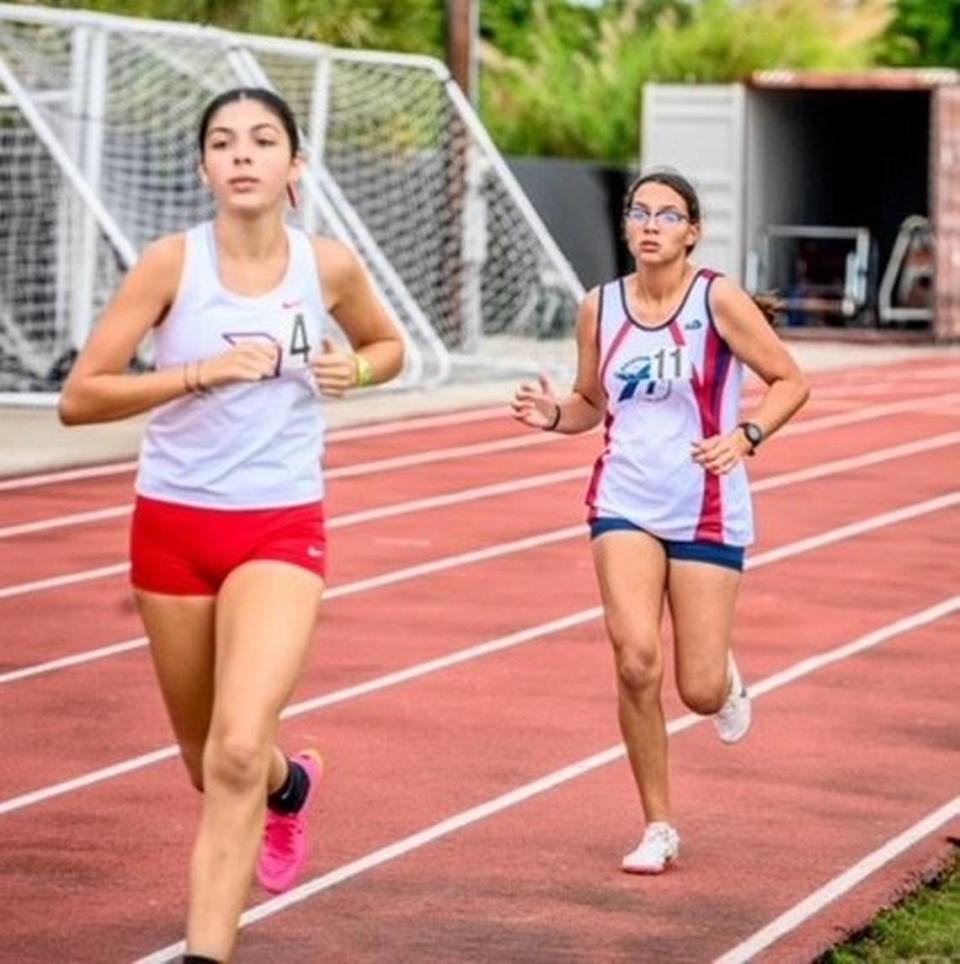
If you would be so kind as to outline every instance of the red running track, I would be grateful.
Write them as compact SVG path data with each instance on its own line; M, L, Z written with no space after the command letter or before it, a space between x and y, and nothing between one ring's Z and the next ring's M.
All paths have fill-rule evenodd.
M684 710L668 685L674 790L684 849L677 869L655 880L626 877L616 868L640 832L639 806L617 743L612 675L583 528L581 496L599 437L557 438L527 434L502 417L343 436L330 453L333 565L330 596L315 648L282 735L287 747L319 742L330 765L317 813L318 839L304 886L277 903L255 890L237 960L344 961L712 961L740 946L728 959L809 960L946 855L960 808L955 673L960 502L955 470L960 429L957 365L945 360L817 376L809 410L751 464L760 534L739 606L735 647L756 696L756 725L745 744L728 749ZM0 489L0 528L42 522L41 530L0 536L0 752L0 878L8 908L0 957L36 962L134 960L176 942L182 932L188 852L199 807L174 757L144 646L108 650L140 635L123 575L88 572L124 563L127 516L72 523L63 516L129 504L131 473ZM852 883L840 878L871 854L878 867ZM938 812L900 854L889 843ZM85 573L68 585L29 585ZM511 483L467 499L467 489Z

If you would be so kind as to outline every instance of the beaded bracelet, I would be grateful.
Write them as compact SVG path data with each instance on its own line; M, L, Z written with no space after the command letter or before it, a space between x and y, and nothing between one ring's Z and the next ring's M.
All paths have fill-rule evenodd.
M200 367L202 363L198 360L193 362L185 362L182 367L182 376L184 388L187 392L198 396L208 394L210 389L205 386L202 381ZM193 380L191 381L190 371L191 365L194 366Z

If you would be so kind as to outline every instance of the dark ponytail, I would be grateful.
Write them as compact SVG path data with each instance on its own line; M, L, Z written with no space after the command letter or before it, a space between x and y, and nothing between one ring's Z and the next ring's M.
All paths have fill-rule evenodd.
M776 327L779 319L778 313L781 307L781 301L775 293L768 292L764 293L758 293L751 295L752 299L767 321L772 327Z

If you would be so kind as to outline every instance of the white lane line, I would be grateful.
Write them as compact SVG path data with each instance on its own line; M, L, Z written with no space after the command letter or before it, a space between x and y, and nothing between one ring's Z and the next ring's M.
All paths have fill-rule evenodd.
M173 745L140 755L95 771L96 777L92 782L96 783L139 770L178 756L178 747ZM49 799L53 796L59 796L91 786L90 774L85 774L75 778L56 784L57 793L50 794L51 787L43 788L0 802L0 814L20 809Z
M823 908L852 889L873 873L960 815L960 796L957 796L890 840L785 912L753 935L716 959L715 964L743 964L753 959L755 955L820 912Z
M0 673L0 684L5 684L65 669L139 649L147 645L146 636L139 637L94 649L5 672Z
M0 600L23 595L38 591L61 587L73 584L126 573L129 569L129 563L125 562L32 581L0 588Z
M403 419L357 427L334 430L328 433L327 439L331 442L373 437L386 434L399 434L405 432L493 419L510 415L506 405L438 415ZM135 459L102 465L22 476L0 481L0 492L60 482L80 480L132 472L138 467ZM950 377L960 366L944 365L941 376L939 368L922 369L918 372L905 373L905 377L933 379ZM835 391L830 382L839 388L857 382L844 377L838 382L830 376L843 376L843 372L827 373L826 384L821 383L815 386L815 392ZM859 380L878 377L876 372L863 372ZM759 392L759 386L748 386L747 394Z
M337 516L331 519L327 525L329 530L391 517L449 506L475 500L519 492L539 487L553 485L588 477L590 468L575 468L523 477L502 482L459 490L443 495L427 497Z
M380 472L407 468L436 462L516 449L563 440L569 436L556 433L531 433L521 436L370 461L328 470L325 475L328 480L357 477ZM903 413L925 409L927 403L947 406L960 401L960 393L950 393L921 399L917 398L883 404L834 415L808 419L788 425L773 439L794 434L803 434ZM7 538L67 526L120 517L129 514L132 506L125 504L0 528L0 538ZM0 481L0 491L6 486Z
M880 380L925 380L929 378L949 378L959 370L955 356L951 358L942 357L933 360L933 364L916 366L914 359L907 362L908 367L904 368L898 362L864 366L853 370L836 369L828 370L810 370L806 373L814 380L817 386L853 384L873 384Z
M0 481L0 491L6 491L60 482L67 482L120 474L134 470L137 463L133 461L127 461L106 465L59 471L14 478Z
M296 717L358 698L443 670L495 653L499 652L599 619L602 614L602 607L596 606L526 629L419 663L407 668L372 679L356 685L291 704L281 715L284 719Z
M461 490L452 493L380 507L334 518L327 524L330 529L440 507L521 490L541 485L550 485L587 475L588 469L571 469ZM758 480L750 486L755 493L798 482L811 480L893 459L911 456L956 444L960 433L951 432L872 452ZM0 599L63 586L83 581L126 572L129 566L123 563L0 588ZM0 529L0 539L6 535L20 535L66 523L61 520L49 520ZM121 512L128 512L130 507L117 507Z
M933 406L950 405L960 401L960 393L949 393L939 395L880 404L856 411L827 416L806 419L790 423L778 432L771 441L788 436L806 434L836 427L841 427L888 416L920 411Z
M304 883L284 894L255 905L241 916L241 927L257 922L303 902L313 896L481 821L620 759L626 754L622 743L608 748L481 804L461 812ZM867 635L821 655L821 662L806 660L750 688L754 696L768 693L837 660L831 657L839 650L859 653L880 643L946 617L960 609L960 596L954 596L938 604L898 620ZM185 951L182 941L142 957L136 964L160 964L174 959ZM669 722L667 732L672 736L701 724L710 718L690 713ZM796 671L801 664L807 667L802 671Z
M537 547L569 539L586 533L585 523L554 530L518 540L500 543L478 550L443 557L420 564L395 570L375 576L329 588L323 596L326 600L404 581L424 575ZM21 584L0 589L0 599L22 595L40 590L55 588L87 580L126 573L129 569L129 562L97 569Z
M958 367L954 374L944 375L937 379L949 383L943 386L932 386L923 382L929 383L932 379L900 378L892 378L877 382L837 384L824 387L812 386L812 399L857 398L861 399L882 394L889 394L902 396L929 388L934 391L955 388L957 382L956 373L960 371Z
M479 443L368 461L331 469L324 473L326 480L358 477L381 472L494 453L508 451L557 442L565 438L562 434L544 432ZM124 516L132 511L132 504L124 504L86 512L52 518L0 528L0 538L7 538L65 526L85 523Z
M758 480L751 485L751 492L761 492L858 469L955 445L960 443L960 431L954 431L932 437L877 450L859 455L832 461Z
M896 509L862 520L841 526L818 535L806 538L779 548L772 549L748 559L746 567L751 568L793 556L801 552L844 541L852 537L945 509L953 508L960 505L960 490L948 494Z
M752 570L879 528L943 507L943 498L909 506L836 529L774 549L747 560L747 568ZM114 766L90 772L86 775L0 801L0 815L49 799L78 788L95 784L114 775ZM414 666L402 671L404 681L424 674L423 666L431 666L430 673L445 666L448 660L451 666L463 661L462 653L470 651L482 656L483 647L503 648L502 638ZM356 696L384 688L382 676L350 688ZM297 705L303 708L295 714L288 709L286 715L297 715L301 712L309 712L316 700L338 702L343 700L334 692ZM600 608L592 607L564 618L579 622L595 618L600 614ZM152 753L117 765L126 768L123 773L138 768L137 760L145 760L144 767L155 761ZM169 746L157 752L165 754L162 759L177 756L177 746ZM540 635L540 627L534 627L527 638L532 639ZM960 503L960 491L952 495L952 504ZM395 672L388 677L398 677ZM518 636L512 633L508 639ZM585 527L578 527L582 533Z
M915 370L910 377L916 380L943 380L960 378L960 364L944 364L939 366L933 367L926 369Z
M526 538L498 544L487 548L443 557L430 562L395 570L376 576L332 587L325 592L323 600L327 601L417 578L437 572L536 548L586 534L586 525L580 524ZM0 684L9 683L54 671L83 664L129 651L147 645L146 636L11 671L0 673Z
M811 416L815 412L844 412L856 410L862 407L862 402L848 399L838 399L832 400L819 398L812 399L805 404L804 409L805 413Z
M328 432L326 437L331 442L338 442L369 438L471 423L510 417L510 407L506 402L501 405L460 411L381 422L349 428L335 429Z
M325 435L329 442L339 442L434 428L494 419L509 416L509 409L506 405L450 413L382 422L364 426L332 430ZM135 459L97 466L35 474L0 481L0 491L10 490L60 482L79 480L133 472L137 466Z
M508 451L555 443L570 437L558 433L540 432L502 439L374 460L331 469L324 473L326 479L352 478L381 472L499 452Z
M285 719L294 718L319 709L362 697L396 685L549 635L598 618L601 614L600 606L570 614L570 615L450 653L352 686L337 690L290 705L280 715ZM168 745L159 749L63 782L0 801L0 816L50 799L178 756L177 745Z
M960 440L960 431L876 451L762 479L752 485L753 492L762 492L896 459L955 444ZM511 492L518 489L570 480L585 474L587 470L564 470L560 472L465 490L444 496L398 504L332 519L331 528L365 522L391 514L413 511ZM88 662L114 654L111 646L0 674L1 684ZM0 589L0 598L63 585L62 580L80 581L75 576L89 578L83 573ZM444 568L476 560L457 555L423 565ZM383 586L409 577L410 570L398 570L374 579L384 579ZM358 591L355 584L346 584L341 588L333 587L327 593L328 599ZM125 563L106 572L93 570L101 575L115 575L127 571L129 565ZM440 570L433 568L421 570L418 575ZM132 648L121 642L119 653ZM375 582L367 581L366 589L375 587ZM576 535L578 527L571 527Z
M325 601L403 582L445 570L501 557L510 554L525 551L587 535L587 525L583 523L524 538L445 557L334 587L324 594Z
M47 518L28 523L21 523L0 528L0 539L12 538L44 531L122 517L131 514L133 507L131 502L126 504L107 507L99 509Z
M588 476L589 468L579 468L519 478L489 485L458 490L452 493L383 506L361 512L335 517L326 523L329 529L421 510L524 489ZM92 511L56 517L0 528L0 539L25 535L73 525L104 520L129 515L132 510L132 503Z

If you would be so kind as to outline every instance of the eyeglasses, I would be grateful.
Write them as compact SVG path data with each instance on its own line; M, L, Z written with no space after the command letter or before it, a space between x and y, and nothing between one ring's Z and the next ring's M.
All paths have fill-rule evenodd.
M688 216L673 208L667 208L656 211L652 211L644 206L634 206L629 209L626 218L644 226L652 219L655 225L659 227L675 227L689 220Z

